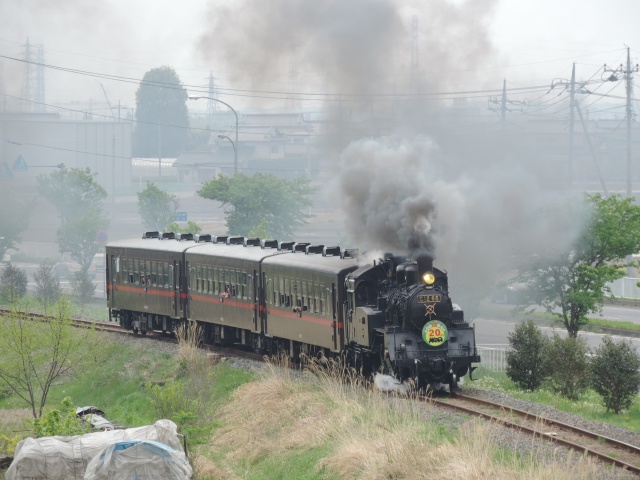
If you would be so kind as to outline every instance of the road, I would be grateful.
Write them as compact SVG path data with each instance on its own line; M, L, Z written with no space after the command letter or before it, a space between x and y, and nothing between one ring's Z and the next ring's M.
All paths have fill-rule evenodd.
M508 343L508 335L514 328L516 324L520 321L522 317L510 317L504 314L513 307L504 305L498 306L494 304L491 309L504 307L504 311L499 314L490 314L482 313L479 317L474 320L476 331L476 343L479 345L503 345ZM619 306L606 305L603 309L603 318L608 320L625 321L636 323L640 323L640 308ZM586 338L588 343L591 348L595 348L599 346L602 340L605 335L596 333L586 332L580 332L579 336ZM559 324L556 328L546 327L541 327L542 331L550 335L556 333L565 336L567 331ZM633 343L640 352L640 338L625 337ZM621 338L615 335L614 338Z

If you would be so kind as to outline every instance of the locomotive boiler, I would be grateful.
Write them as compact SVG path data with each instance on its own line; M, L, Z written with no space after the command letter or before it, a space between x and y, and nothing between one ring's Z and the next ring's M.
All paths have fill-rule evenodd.
M351 273L347 278L350 303L347 322L353 354L370 357L370 363L402 380L412 379L419 387L433 387L448 384L451 390L457 388L458 380L476 368L471 364L480 361L476 348L474 327L465 322L463 311L453 304L449 295L447 273L434 267L432 260L428 255L418 256L416 260L389 254L371 266L363 267Z

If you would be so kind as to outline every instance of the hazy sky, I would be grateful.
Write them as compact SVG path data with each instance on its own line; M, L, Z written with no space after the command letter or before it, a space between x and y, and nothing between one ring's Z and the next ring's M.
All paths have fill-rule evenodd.
M235 56L241 57L247 51L229 50L224 39L216 37L216 27L220 29L218 14L227 11L225 36L230 29L251 31L250 23L252 6L266 5L281 9L298 3L293 0L268 2L255 0L242 2L193 0L180 4L165 0L144 0L89 2L66 0L55 2L36 0L0 0L0 56L22 57L23 45L28 37L32 43L45 45L45 62L54 66L139 79L150 68L162 65L174 66L185 84L205 86L210 69L221 87L287 91L291 86L288 66L264 75L254 73L243 75L230 64ZM451 61L427 65L425 45L419 51L421 72L448 79L441 87L447 90L500 88L504 77L513 86L547 84L555 77L569 77L572 61L578 63L578 78L589 78L604 63L617 65L624 60L624 45L632 47L632 60L635 64L640 56L640 29L636 23L640 15L640 2L617 0L592 4L576 0L555 1L551 0L453 0L449 3L470 14L450 28L446 15L431 15L446 2L432 0L419 2L420 38L424 39L439 28L449 36L447 43ZM103 84L111 102L133 105L137 85L46 69L46 103L85 101L104 102L104 95L97 81ZM2 93L20 96L23 63L2 59ZM457 27L473 24L476 32L485 31L490 47L485 54L465 58L465 53L478 47L472 37L455 41ZM317 92L326 91L326 79L301 72L296 89ZM395 55L404 57L405 68L397 72L396 90L407 76L411 56L409 27L405 45ZM394 3L407 25L411 25L411 2L398 1ZM336 20L357 31L359 19L358 9L350 15ZM251 102L245 97L227 95L222 98L243 108ZM430 19L436 19L437 25L429 24ZM233 48L245 50L236 43Z

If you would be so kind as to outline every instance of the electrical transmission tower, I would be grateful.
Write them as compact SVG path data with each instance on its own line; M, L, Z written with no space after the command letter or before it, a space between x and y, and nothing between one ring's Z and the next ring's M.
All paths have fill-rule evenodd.
M27 42L23 46L24 69L23 73L22 96L25 105L24 110L28 112L45 112L45 93L44 70L44 52L42 44L37 45L31 44L27 37Z

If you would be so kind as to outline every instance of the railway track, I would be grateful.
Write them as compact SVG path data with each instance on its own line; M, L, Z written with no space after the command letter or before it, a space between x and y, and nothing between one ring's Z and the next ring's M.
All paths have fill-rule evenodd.
M521 410L461 394L457 394L447 398L419 397L424 401L440 407L482 418L496 423L572 449L640 476L640 448L624 442L561 422L546 418ZM144 335L138 335L124 329L119 325L83 319L73 319L74 326L81 328L94 328L99 331L122 334L142 338ZM260 361L265 360L262 355L236 349L202 344L203 349L224 356L242 357ZM175 337L152 331L149 336L157 340L176 341ZM49 316L30 312L27 316L35 321L46 321ZM0 315L10 313L8 309L0 309Z
M576 427L572 425L542 417L528 412L477 398L457 394L447 398L420 397L425 401L440 407L476 416L519 431L527 433L537 438L544 439L569 448L631 472L640 476L640 448L630 444Z

